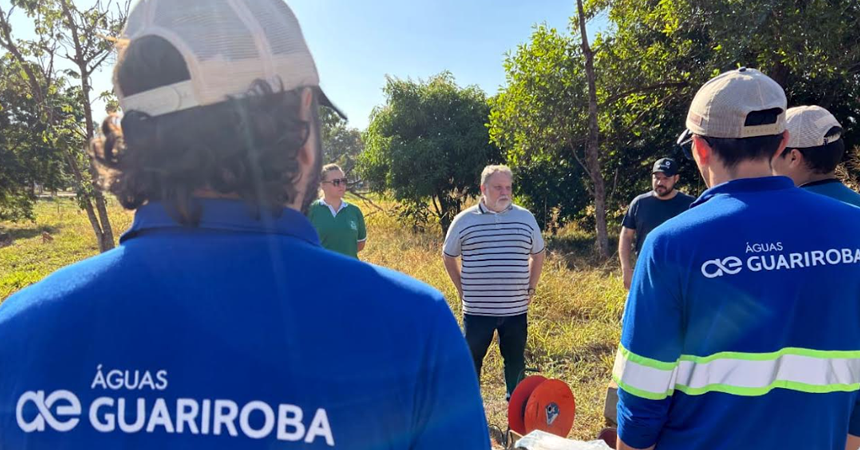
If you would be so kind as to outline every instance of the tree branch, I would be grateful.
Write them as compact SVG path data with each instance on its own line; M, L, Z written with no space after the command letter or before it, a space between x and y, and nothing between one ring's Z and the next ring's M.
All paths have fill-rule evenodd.
M387 212L381 207L374 203L372 200L365 196L355 191L349 191L348 193L358 198L367 204L378 210L383 213Z
M34 72L19 50L12 37L10 21L11 15L14 10L14 5L9 11L8 16L0 7L0 46L7 50L21 66L28 78L33 94L37 101L41 104L45 101L45 95Z
M634 88L614 95L610 97L600 105L603 106L613 103L618 100L634 93L642 93L666 88L677 87L684 87L688 86L688 82L684 81L675 82L671 81L662 82L646 86Z
M623 138L621 136L627 136L633 128L635 128L644 118L644 117L654 109L658 108L662 108L665 102L676 94L670 93L658 100L656 104L652 107L641 111L631 123L621 131L610 136L610 141Z
M78 33L78 28L70 8L68 4L68 0L60 0L60 4L72 35L72 40L75 50L75 58L70 58L70 60L74 62L82 69L84 64L83 57L83 51L81 46L80 37ZM81 74L82 78L83 74Z
M90 73L94 72L111 54L111 52L109 51L105 51L98 61L91 65L89 68Z
M570 147L570 151L573 155L575 159L579 164L589 178L590 180L591 178L591 172L590 172L588 167L582 159L581 159L576 151L575 147L572 144Z

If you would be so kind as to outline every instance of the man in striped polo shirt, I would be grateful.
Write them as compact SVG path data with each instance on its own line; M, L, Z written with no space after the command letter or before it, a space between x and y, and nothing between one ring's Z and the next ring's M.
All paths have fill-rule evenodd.
M543 265L545 245L535 218L528 210L512 204L512 171L505 165L491 165L484 169L481 176L481 198L478 204L460 213L449 227L444 246L443 257L446 268L463 302L465 337L472 354L477 374L480 379L482 363L493 337L498 330L500 350L503 360L508 400L526 368L524 355L527 336L527 311L536 289ZM462 265L458 264L457 258L462 258Z

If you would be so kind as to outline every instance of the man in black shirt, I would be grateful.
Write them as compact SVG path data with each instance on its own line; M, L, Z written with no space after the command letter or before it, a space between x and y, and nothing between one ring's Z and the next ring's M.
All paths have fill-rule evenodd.
M652 191L638 196L631 203L623 221L619 242L619 252L625 289L629 289L633 272L633 266L631 262L631 249L633 245L635 234L636 240L635 248L638 253L648 233L666 221L688 209L694 198L673 188L679 179L677 162L670 158L662 158L654 164L652 172Z

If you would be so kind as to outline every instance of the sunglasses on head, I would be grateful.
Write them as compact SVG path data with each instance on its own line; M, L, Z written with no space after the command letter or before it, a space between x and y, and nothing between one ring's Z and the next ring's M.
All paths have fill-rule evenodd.
M327 181L323 181L323 183L331 183L333 186L338 187L342 184L342 185L346 186L348 182L348 178L342 178L340 179L335 179Z

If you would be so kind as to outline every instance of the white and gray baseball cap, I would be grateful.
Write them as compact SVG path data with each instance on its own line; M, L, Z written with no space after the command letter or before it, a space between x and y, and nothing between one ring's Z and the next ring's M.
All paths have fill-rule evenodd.
M834 116L824 108L817 106L800 106L788 109L786 116L786 125L790 134L787 148L804 148L819 147L836 141L841 138L841 126ZM838 132L829 135L827 134L835 127L839 128Z
M757 70L744 67L721 74L705 83L696 94L689 109L686 121L686 127L693 134L717 138L746 138L781 134L785 129L785 114L787 102L784 90L777 82ZM751 112L781 109L775 123L769 124L746 125L747 117Z
M127 96L123 95L119 86L115 87L120 104L125 112L134 110L157 116L201 106L211 105L247 95L256 79L268 82L276 89L292 90L303 86L317 90L320 104L330 107L345 117L319 88L320 81L316 66L305 41L297 19L283 0L139 0L131 11L122 39L130 45L137 39L148 36L156 36L166 40L179 51L188 67L190 80Z

